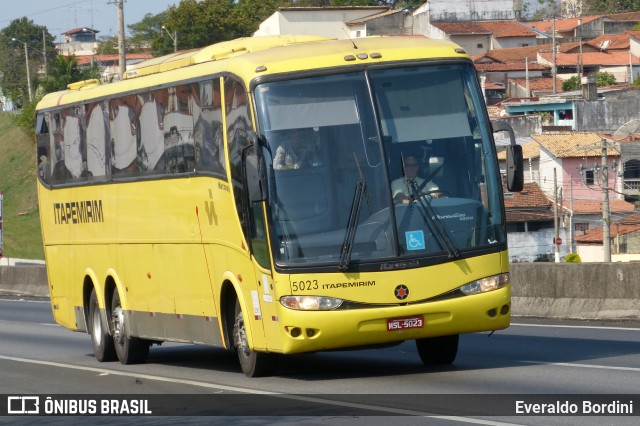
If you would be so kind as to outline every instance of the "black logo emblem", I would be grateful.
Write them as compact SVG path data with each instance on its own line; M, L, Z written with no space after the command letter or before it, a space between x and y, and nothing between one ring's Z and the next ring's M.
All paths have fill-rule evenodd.
M399 285L395 288L394 293L395 297L400 300L403 300L407 298L409 294L409 290L407 286L406 286L402 284L400 285Z

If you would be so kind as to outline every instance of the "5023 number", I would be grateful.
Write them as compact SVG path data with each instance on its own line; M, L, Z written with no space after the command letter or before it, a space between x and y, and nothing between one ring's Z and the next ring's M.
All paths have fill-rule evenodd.
M294 292L301 291L312 290L316 290L319 288L318 281L316 280L303 280L299 281L292 281L291 286L292 284L292 289Z

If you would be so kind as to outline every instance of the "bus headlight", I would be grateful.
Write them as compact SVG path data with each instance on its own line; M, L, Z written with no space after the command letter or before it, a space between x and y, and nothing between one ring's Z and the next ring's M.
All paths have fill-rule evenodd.
M477 294L486 292L496 290L503 287L509 283L509 273L501 274L480 279L461 286L460 289L464 294L469 295Z
M287 308L297 310L332 310L338 308L344 300L335 298L316 296L284 296L280 299L280 303Z

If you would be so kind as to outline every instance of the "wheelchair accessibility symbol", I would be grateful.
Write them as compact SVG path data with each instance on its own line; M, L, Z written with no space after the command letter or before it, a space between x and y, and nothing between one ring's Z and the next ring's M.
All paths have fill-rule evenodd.
M408 250L421 250L425 249L425 241L423 231L419 230L420 231L409 231L405 233L406 241L406 245Z

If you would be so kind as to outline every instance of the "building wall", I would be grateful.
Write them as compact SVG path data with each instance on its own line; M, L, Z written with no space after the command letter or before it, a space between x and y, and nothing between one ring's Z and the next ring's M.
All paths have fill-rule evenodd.
M260 24L259 29L252 35L256 36L285 34L308 35L316 35L340 39L345 39L351 36L346 23L355 20L360 19L386 11L386 8L374 9L359 9L355 8L351 10L342 9L330 10L296 11L285 10L276 12ZM401 29L403 24L399 24Z
M396 13L391 15L385 16L367 21L366 26L368 36L375 35L405 35L405 30L404 26L405 22L405 13Z
M590 262L602 262L604 258L604 252L602 244L598 246L594 246L588 245L590 246L577 245L577 253L580 257L583 263Z
M492 38L490 34L482 34L478 35L451 35L449 38L450 41L457 44L466 50L469 55L473 55L486 53L491 50Z
M508 241L509 257L511 262L527 262L540 261L544 258L548 259L554 259L555 248L553 241L555 231L551 224L551 227L532 232L508 232ZM569 237L566 229L561 228L559 234L564 243L560 246L560 256L562 257L569 253Z
M508 37L494 38L494 42L493 49L509 48L518 47L529 46L533 46L537 45L536 37L532 36L533 37Z
M595 101L577 100L574 101L575 109L574 117L577 131L592 131L606 133L613 133L621 126L630 120L638 118L638 111L640 111L640 89L636 88L631 88L622 90L603 93L601 98Z
M484 20L512 20L516 18L513 0L476 0L472 1L464 0L431 0L429 3L429 14L432 22L439 21L453 22L458 21L468 21L473 20L477 21Z

